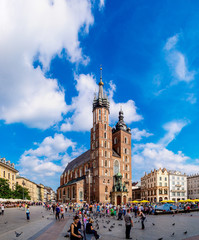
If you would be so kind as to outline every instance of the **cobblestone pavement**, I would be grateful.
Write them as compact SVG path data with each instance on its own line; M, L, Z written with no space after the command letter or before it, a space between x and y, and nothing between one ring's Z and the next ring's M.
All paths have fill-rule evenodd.
M30 222L27 222L25 212L19 209L6 209L4 216L0 216L0 240L12 240L16 239L21 240L59 240L70 239L64 237L72 221L73 214L69 213L65 214L65 219L61 221L55 221L54 217L50 211L46 211L43 207L35 206L30 208L31 214L31 218ZM185 239L190 240L199 240L199 229L198 225L199 221L199 212L195 212L190 214L165 215L151 216L147 216L145 224L145 229L141 231L141 224L138 217L137 219L133 218L134 226L131 231L131 237L135 240L157 240L162 238L164 240L181 240ZM109 218L98 218L99 224L99 228L98 232L103 240L112 240L125 239L125 228L124 221L118 221L111 217ZM18 233L23 232L19 237L14 236L16 230ZM113 225L113 229L109 227Z

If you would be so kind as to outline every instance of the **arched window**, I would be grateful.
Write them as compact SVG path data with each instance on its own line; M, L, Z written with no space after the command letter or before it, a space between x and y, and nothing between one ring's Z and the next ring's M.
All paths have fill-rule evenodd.
M73 185L73 198L75 198L75 187Z
M128 166L126 164L125 168L126 172L128 170Z
M104 145L106 149L107 146L107 142L105 140Z
M106 140L107 136L106 132L104 132L104 133L104 137Z
M106 186L105 188L105 192L108 192L108 187Z
M105 167L107 167L108 166L107 161L106 159L105 161Z
M115 176L118 172L119 174L120 168L119 161L117 160L115 160L114 163L114 174Z
M81 189L79 192L79 199L82 200L83 200L83 191Z
M107 157L107 151L105 151L105 157Z
M107 126L108 125L104 124L104 129L107 130Z
M107 118L107 116L106 118L107 114L106 109L104 112L104 119L106 122Z
M125 156L125 160L127 163L128 159L127 156Z
M70 198L70 189L68 187L67 192L67 197Z
M101 110L99 108L99 120L101 120Z

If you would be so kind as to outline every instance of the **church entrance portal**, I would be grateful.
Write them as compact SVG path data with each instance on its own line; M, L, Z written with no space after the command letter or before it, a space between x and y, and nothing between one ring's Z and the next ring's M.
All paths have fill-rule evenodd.
M121 205L121 196L117 196L117 205Z

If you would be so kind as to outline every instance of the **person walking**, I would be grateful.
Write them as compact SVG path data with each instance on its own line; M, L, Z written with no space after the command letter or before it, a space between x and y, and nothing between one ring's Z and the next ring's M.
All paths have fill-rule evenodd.
M2 217L4 214L4 207L5 209L4 204L2 204L1 207L1 211Z
M26 211L26 215L28 222L30 219L30 211L29 206L27 206Z
M55 210L56 214L55 212L56 221L58 218L60 221L60 209L58 205L57 206Z
M61 219L64 219L64 208L62 206L60 210L61 214Z
M145 214L141 211L139 211L139 215L141 219L141 220L142 229L146 229L145 228L144 222L146 218Z
M126 228L126 239L132 239L130 236L130 231L132 226L133 228L133 222L130 215L130 209L127 209L127 213L124 217Z

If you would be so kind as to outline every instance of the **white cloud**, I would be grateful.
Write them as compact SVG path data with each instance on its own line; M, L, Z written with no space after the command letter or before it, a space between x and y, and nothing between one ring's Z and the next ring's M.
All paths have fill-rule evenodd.
M189 82L193 80L194 80L194 78L196 73L197 72L193 70L191 71L188 70L188 63L186 58L184 54L176 49L176 45L179 40L179 35L174 35L174 36L169 38L166 43L164 47L164 48L166 55L166 59L168 64L171 69L173 75L179 83L179 81L182 81Z
M177 136L184 126L188 123L184 121L173 121L168 123L163 126L167 132L164 137L160 139L158 143L134 144L132 151L132 159L133 163L136 167L136 171L143 175L143 171L149 172L153 169L164 168L164 167L170 170L178 170L184 172L188 174L199 172L199 167L197 163L197 158L195 161L196 164L190 164L189 162L191 159L180 151L175 153L165 147Z
M105 5L105 0L100 0L99 3L99 9L101 10Z
M177 34L172 37L168 38L168 39L164 47L165 49L169 51L169 50L173 49L176 45L179 39L179 35Z
M94 94L99 88L93 75L86 75L82 74L78 76L75 76L77 81L76 88L78 95L72 99L72 103L69 107L69 111L73 112L72 117L65 119L65 123L62 124L61 129L63 131L89 131L92 126L92 105L94 97ZM124 113L124 118L125 122L129 124L134 121L138 121L142 119L142 116L136 113L137 109L133 100L129 100L123 103L115 103L113 97L116 87L111 81L110 86L108 97L110 102L110 124L115 123L118 119L119 110L121 105Z
M195 104L197 101L197 99L194 93L190 93L189 95L188 93L188 97L187 95L186 101L192 103L190 104Z
M53 176L58 173L60 174L64 169L66 164L72 159L67 152L69 150L75 153L76 149L76 144L62 134L55 134L54 137L49 136L44 139L41 143L37 143L37 149L30 149L24 152L21 157L18 165L20 168L20 174L27 176L34 177L36 176L38 179L42 177L49 176Z
M135 144L135 147L133 148L132 155L133 164L135 164L138 171L142 170L148 172L149 172L153 169L164 168L164 167L169 170L178 170L184 172L182 173L190 174L199 172L199 168L198 164L191 164L187 161L191 159L189 157L184 155L180 150L176 153L175 153L167 149L162 145L160 144L148 143L146 144Z
M66 56L72 63L77 62L87 63L89 59L82 52L78 36L80 32L88 34L89 26L93 24L93 17L91 11L91 4L89 0L58 0L54 1L44 0L24 0L18 1L2 0L0 4L0 66L0 118L7 123L21 122L31 127L36 127L46 129L62 119L62 114L67 112L64 90L59 85L56 79L49 79L45 77L45 70L48 69L52 58L56 55L61 56L62 50L65 48ZM39 68L35 69L31 64L38 59L42 63L44 71Z
M177 135L181 132L182 128L188 124L188 121L182 120L176 120L172 121L168 123L166 123L163 127L167 132L164 137L160 139L159 144L161 144L165 146L167 146L170 142L174 140Z
M137 129L139 128L133 128L132 130L131 128L132 139L135 140L139 141L144 137L148 137L153 135L154 134L147 132L145 129L141 130Z

